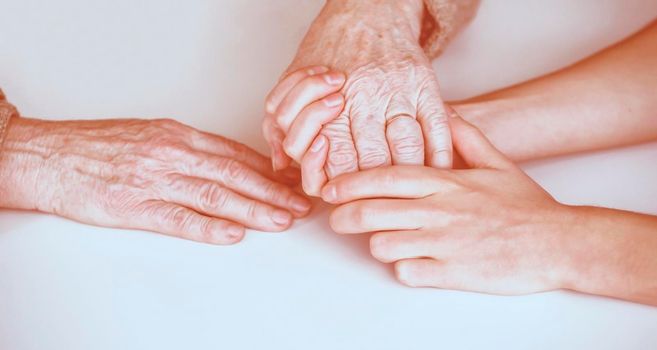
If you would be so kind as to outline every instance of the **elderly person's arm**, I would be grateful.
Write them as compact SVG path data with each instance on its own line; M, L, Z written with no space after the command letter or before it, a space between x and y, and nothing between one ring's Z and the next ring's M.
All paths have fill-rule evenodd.
M347 78L341 91L345 98L344 110L340 116L323 127L321 134L328 139L330 149L325 169L327 178L331 178L343 173L392 164L427 164L437 167L450 167L452 160L450 135L436 77L430 61L462 25L472 17L477 6L477 1L454 1L388 0L329 0L310 28L285 76L304 67L320 65L345 73ZM279 124L300 112L299 106L281 107L279 101L268 99L266 106L267 113L263 126L264 133L272 149L273 168L283 168L290 164L283 145L286 130Z
M274 173L268 165L269 160L246 146L223 137L200 131L171 120L116 119L85 121L49 121L20 117L4 99L0 104L0 126L6 124L0 156L0 208L38 210L91 224L112 227L148 230L193 240L216 244L232 244L242 239L246 227L266 231L282 231L290 226L294 218L304 216L310 210L310 202L289 187L299 181L298 170L292 169Z
M622 146L657 139L657 22L653 22L640 32L623 41L565 69L534 80L453 105L462 116L482 130L495 146L512 159L518 161L582 151Z

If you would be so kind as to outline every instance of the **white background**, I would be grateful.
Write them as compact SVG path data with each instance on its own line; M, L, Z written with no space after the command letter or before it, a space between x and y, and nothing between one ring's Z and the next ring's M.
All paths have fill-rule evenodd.
M0 210L0 349L315 349L503 348L508 349L644 349L657 348L657 308L566 292L553 292L521 297L501 297L450 291L402 288L393 278L389 267L372 260L367 251L368 237L338 237L326 226L327 207L320 206L310 218L297 222L291 231L281 234L252 233L238 246L220 247L194 243L150 233L96 228L41 214ZM45 118L174 117L191 125L233 137L264 151L260 123L263 97L293 56L297 44L322 2L301 0L255 1L94 0L20 1L0 0L0 85L24 115ZM436 64L444 95L450 99L466 97L533 77L573 62L637 30L657 15L657 0L485 0L477 18ZM657 143L527 164L524 168L557 198L568 203L603 205L657 214Z

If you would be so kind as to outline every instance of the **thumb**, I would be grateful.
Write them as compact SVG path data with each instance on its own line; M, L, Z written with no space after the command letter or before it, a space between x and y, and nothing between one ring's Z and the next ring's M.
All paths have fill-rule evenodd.
M463 119L450 107L448 107L451 117L449 120L454 146L467 165L472 168L493 168L500 169L514 167L513 163L504 155L494 147L481 131Z

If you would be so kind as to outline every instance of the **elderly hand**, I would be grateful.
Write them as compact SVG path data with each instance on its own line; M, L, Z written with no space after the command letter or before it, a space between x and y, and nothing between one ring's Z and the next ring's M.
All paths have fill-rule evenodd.
M284 76L291 76L302 67L317 65L330 67L345 73L347 77L341 92L345 99L343 114L320 129L322 134L328 139L329 147L325 169L327 178L331 179L341 174L393 164L427 164L434 167L447 168L451 166L452 156L450 133L435 74L418 41L423 8L422 1L384 1L376 4L356 1L332 1L327 3L302 42L296 57ZM300 104L293 104L293 109L280 102L292 99L279 91L289 92L290 79L282 79L272 91L266 102L265 133L271 147L274 169L286 168L290 161L284 150L285 129L271 127L278 121L290 120L300 112Z
M291 168L276 174L270 170L268 159L243 145L219 136L199 131L172 120L147 120L45 121L15 117L11 122L0 158L0 207L39 210L67 217L81 222L104 226L149 230L196 241L218 244L231 244L242 240L245 227L266 231L282 231L291 225L293 218L308 214L310 202L287 186L299 182L298 171Z
M471 170L443 170L417 166L395 166L343 175L329 182L322 190L322 198L328 202L341 204L330 216L331 227L338 233L347 234L374 232L370 242L371 253L378 260L388 263L394 262L398 280L410 286L420 286L504 294L521 294L568 287L572 257L567 229L574 224L572 209L560 204L492 146L479 131L458 117L450 118L455 147Z

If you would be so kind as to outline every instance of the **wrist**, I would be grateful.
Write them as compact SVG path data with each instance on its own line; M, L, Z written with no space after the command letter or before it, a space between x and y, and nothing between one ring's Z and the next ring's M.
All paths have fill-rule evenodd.
M38 209L39 187L39 175L49 152L48 143L44 142L48 137L48 130L43 121L19 117L11 119L7 127L2 152L0 152L0 207L5 208L33 210Z
M405 56L394 59L401 59L414 53L424 54L419 44L419 39L423 4L421 0L395 1L368 1L334 0L328 2L314 21L303 40L294 61L289 69L293 70L305 66L320 64L348 72L353 68L378 60L385 56L389 58L397 52Z
M390 29L394 28L402 30L412 34L415 39L419 39L422 21L424 14L424 4L423 0L370 0L366 1L358 0L329 0L318 17L318 19L331 20L331 19L346 20L351 24L362 23L373 29L381 32L385 32Z
M618 218L618 211L609 209L585 206L573 206L568 209L570 213L568 223L564 226L562 252L562 265L564 273L560 282L560 288L591 294L624 298L629 299L626 291L630 288L632 276L637 273L633 265L633 255L640 255L636 249L634 240L625 236L626 226L631 226L631 218ZM614 231L614 227L621 228Z

